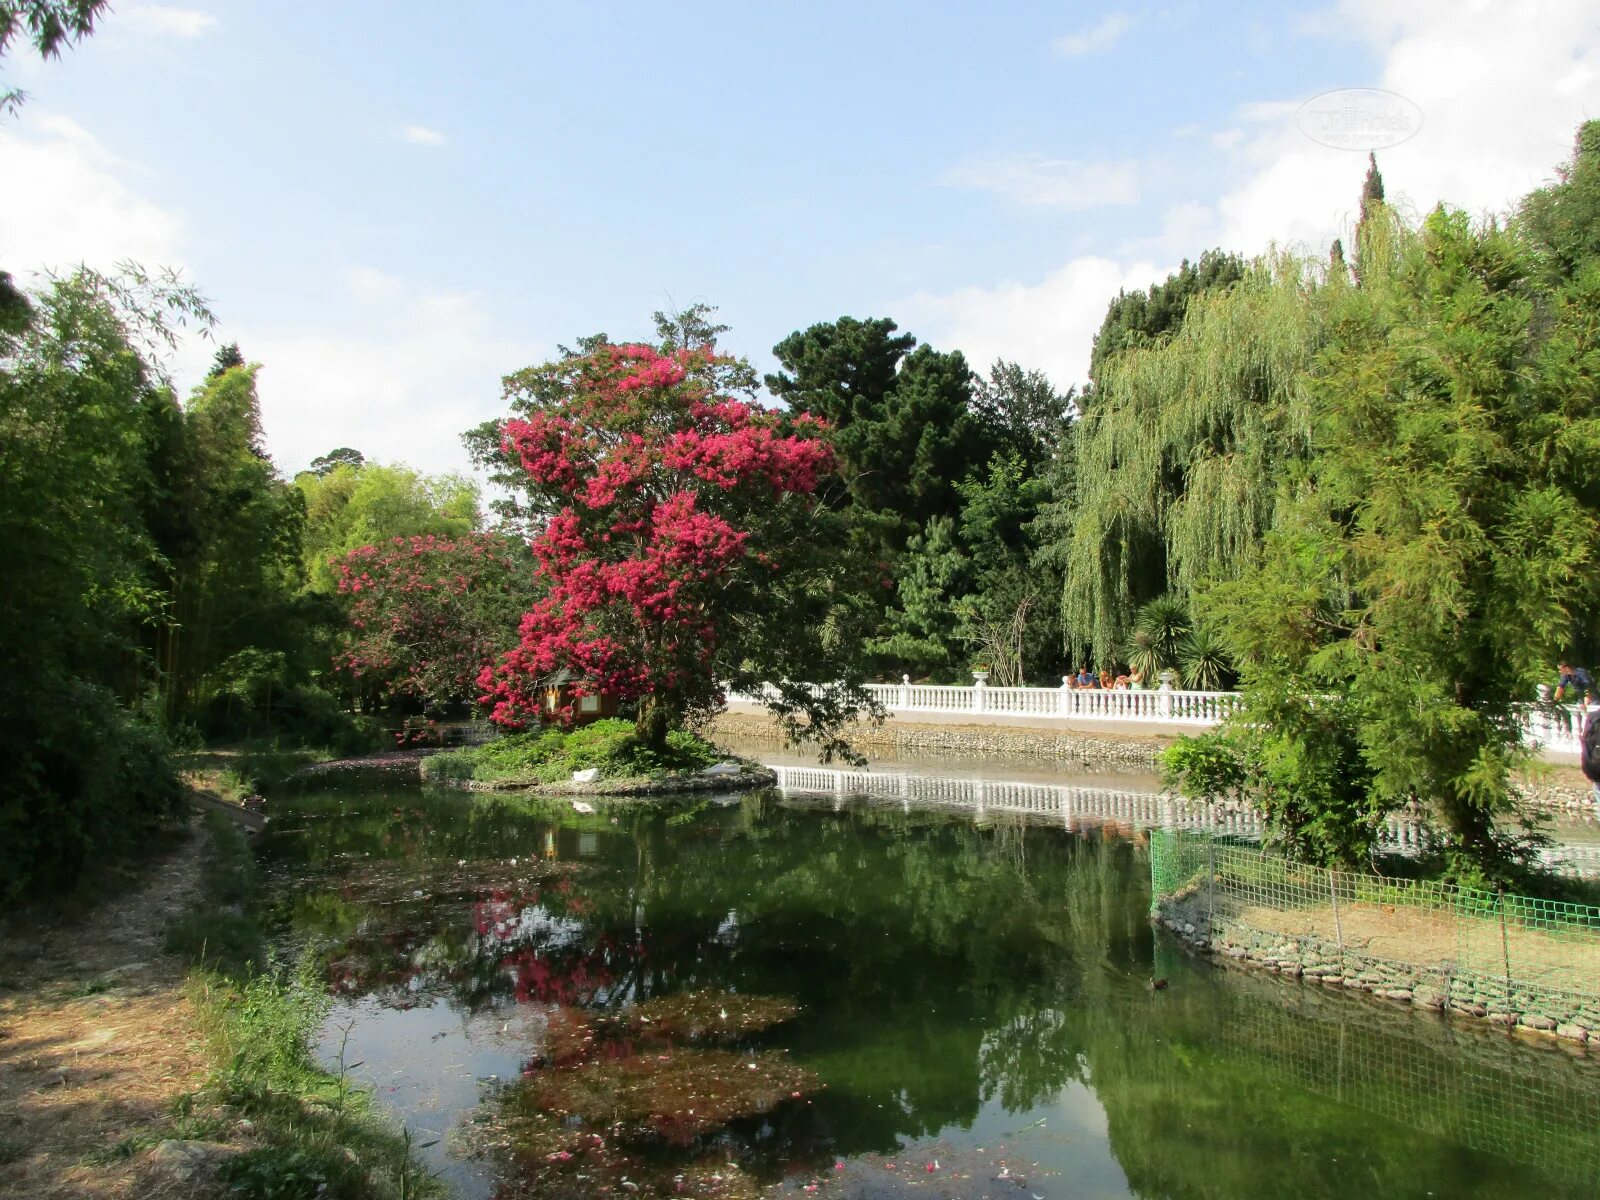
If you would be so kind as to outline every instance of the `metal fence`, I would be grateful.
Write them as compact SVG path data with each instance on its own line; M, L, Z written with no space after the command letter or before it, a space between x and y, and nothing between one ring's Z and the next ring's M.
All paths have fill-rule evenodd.
M1229 956L1309 980L1370 991L1432 1009L1450 1009L1581 1040L1600 1037L1600 907L1461 888L1432 881L1407 880L1307 866L1267 851L1199 832L1160 829L1151 834L1153 916L1180 935Z

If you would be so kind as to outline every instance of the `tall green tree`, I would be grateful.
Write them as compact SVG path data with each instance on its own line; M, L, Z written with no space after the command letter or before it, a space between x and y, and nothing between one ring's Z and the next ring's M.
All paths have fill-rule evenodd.
M773 348L782 370L765 378L768 389L795 413L805 413L829 422L848 500L884 551L899 552L909 537L937 516L954 517L961 507L957 484L975 471L981 471L1005 442L1003 432L974 405L972 372L960 352L941 352L900 332L892 320L843 318L793 334Z
M1513 881L1524 846L1509 828L1512 772L1526 759L1517 712L1566 646L1576 617L1600 602L1600 411L1600 279L1550 293L1535 286L1538 260L1527 244L1495 223L1476 228L1464 214L1440 209L1380 272L1369 258L1360 287L1342 290L1332 311L1332 339L1317 364L1310 396L1313 443L1303 486L1255 567L1207 596L1243 664L1253 722L1269 724L1268 753L1301 755L1318 694L1341 696L1345 728L1367 776L1309 815L1344 805L1368 832L1383 812L1413 801L1430 806L1446 836L1452 876L1475 884ZM1347 751L1304 778L1328 779ZM1324 842L1309 849L1330 857L1338 847Z
M329 560L340 559L359 547L384 544L398 537L433 536L449 539L477 530L482 525L477 484L461 474L424 475L402 464L344 463L321 473L314 468L296 477L295 484L305 501L306 521L302 547L304 566L312 588L331 594L336 588L338 572Z
M151 463L170 436L175 409L169 390L133 345L136 328L160 340L168 331L161 314L177 309L206 320L204 300L191 290L80 271L35 290L0 333L0 540L7 557L0 579L0 675L7 683L0 691L0 896L9 897L29 886L68 886L93 854L124 847L177 804L179 789L160 736L132 719L119 700L134 700L153 677L143 646L149 629L167 618L159 549L146 517L161 502L160 480Z
M1064 574L1061 611L1068 638L1102 663L1119 660L1137 607L1171 590L1187 603L1202 582L1236 576L1251 559L1273 519L1296 462L1305 457L1310 430L1306 387L1310 365L1325 340L1326 298L1321 263L1282 253L1254 261L1227 286L1183 292L1181 321L1161 336L1135 338L1123 321L1112 327L1117 337L1141 342L1099 359L1097 385L1076 425L1070 515L1055 507L1049 519L1066 537L1045 552ZM1197 271L1192 278L1231 279L1231 270L1216 264L1209 275Z

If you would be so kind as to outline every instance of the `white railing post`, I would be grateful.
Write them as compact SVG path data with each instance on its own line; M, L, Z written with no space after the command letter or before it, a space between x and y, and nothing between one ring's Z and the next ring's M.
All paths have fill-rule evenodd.
M1063 676L1057 699L1057 715L1066 716L1070 714L1072 705L1072 691L1069 677Z
M987 712L986 701L986 683L984 679L980 678L975 680L973 691L973 704L972 711L977 714L981 714Z
M1162 720L1171 720L1173 713L1173 690L1172 685L1174 674L1170 669L1161 671L1159 676L1158 701L1158 711Z
M902 682L899 691L899 700L898 707L903 710L909 708L910 704L910 678L908 674L902 675Z

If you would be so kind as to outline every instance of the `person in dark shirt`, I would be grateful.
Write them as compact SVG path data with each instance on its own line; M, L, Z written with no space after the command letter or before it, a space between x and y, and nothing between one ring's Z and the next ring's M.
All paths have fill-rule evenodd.
M1588 709L1586 713L1580 743L1580 765L1584 775L1591 782L1595 804L1600 808L1600 709Z
M1574 700L1596 697L1595 683L1590 673L1580 667L1573 667L1565 661L1558 663L1559 680L1553 696L1554 701L1561 702L1567 699L1570 691Z

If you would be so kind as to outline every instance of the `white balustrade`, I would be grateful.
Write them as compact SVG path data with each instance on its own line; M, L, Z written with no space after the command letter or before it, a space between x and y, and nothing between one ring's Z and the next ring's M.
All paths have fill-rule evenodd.
M1001 725L1011 718L1117 722L1212 727L1244 709L1243 698L1239 693L1183 690L1164 687L1151 690L1072 688L1065 682L1057 688L991 686L981 680L972 686L914 684L905 676L899 684L877 683L864 685L864 689L888 714L960 714ZM1536 749L1565 754L1578 754L1586 712L1577 705L1525 705L1522 716L1525 741ZM778 689L768 683L752 693L727 692L728 701L762 705L778 695Z

